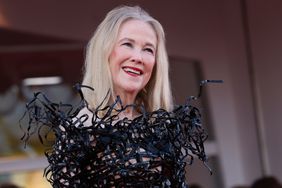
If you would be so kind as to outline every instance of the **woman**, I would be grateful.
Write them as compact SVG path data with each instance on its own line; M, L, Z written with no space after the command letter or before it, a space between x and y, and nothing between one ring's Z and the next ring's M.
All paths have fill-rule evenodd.
M139 7L131 7L123 6L115 9L109 12L104 20L99 26L90 41L86 52L85 73L83 81L83 85L87 85L94 88L95 92L88 90L84 91L84 95L91 107L94 108L99 105L110 89L111 96L106 99L105 104L107 104L115 99L118 94L121 98L123 104L130 104L135 103L145 105L147 110L152 111L161 108L165 109L169 111L172 109L172 100L169 80L168 75L168 60L165 45L165 38L163 29L160 23ZM134 70L129 67L137 68L141 67L145 72L140 75L136 75ZM127 71L127 76L122 74Z
M50 164L46 170L45 174L54 187L186 187L185 180L185 157L190 156L192 152L205 162L206 158L202 142L207 138L200 125L200 116L196 108L189 105L180 106L172 111L172 99L168 74L168 60L165 45L164 31L160 23L139 7L122 6L114 9L108 13L105 19L99 26L90 41L86 52L85 73L82 85L91 87L96 90L83 89L82 102L74 113L65 113L61 110L60 105L47 104L41 101L45 110L43 114L37 113L42 111L31 102L29 111L31 115L31 122L39 122L50 127L55 133L56 139L52 149L46 154Z

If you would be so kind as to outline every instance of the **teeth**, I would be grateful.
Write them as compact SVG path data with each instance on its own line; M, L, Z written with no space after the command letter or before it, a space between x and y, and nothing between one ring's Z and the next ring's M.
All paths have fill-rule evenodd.
M124 69L123 67L124 71L129 72L135 74L141 75L141 72L130 68L129 67L125 67Z

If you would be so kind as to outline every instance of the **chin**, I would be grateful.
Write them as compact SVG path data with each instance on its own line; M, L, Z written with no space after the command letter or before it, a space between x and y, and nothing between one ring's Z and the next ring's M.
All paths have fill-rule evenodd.
M123 91L127 93L137 94L143 89L141 87L131 86L127 85L127 87L124 87Z
M141 90L140 88L126 88L124 91L128 93L134 93L138 94Z

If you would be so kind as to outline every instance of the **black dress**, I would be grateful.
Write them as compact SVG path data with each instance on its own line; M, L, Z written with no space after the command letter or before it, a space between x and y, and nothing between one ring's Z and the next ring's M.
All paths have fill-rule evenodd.
M53 187L118 187L173 187L177 188L187 187L185 180L185 169L186 163L192 163L193 156L196 156L205 163L208 160L205 154L203 142L206 140L207 136L201 125L201 117L198 109L187 103L187 104L176 107L171 113L161 109L151 112L146 112L143 107L137 106L142 114L132 120L126 118L122 119L118 119L118 114L125 110L128 106L118 109L116 107L122 105L119 97L113 104L102 109L99 107L94 110L90 110L80 90L81 100L80 104L75 107L67 104L61 104L53 103L41 93L36 93L33 100L27 106L27 114L29 121L29 126L25 128L26 132L23 138L26 142L32 130L37 130L40 140L45 143L44 138L48 138L48 134L54 134L55 138L50 147L46 151L46 156L50 165L45 170L45 175L51 183ZM47 127L50 131L42 133L42 127ZM88 122L89 126L85 126ZM86 113L83 112L87 109Z

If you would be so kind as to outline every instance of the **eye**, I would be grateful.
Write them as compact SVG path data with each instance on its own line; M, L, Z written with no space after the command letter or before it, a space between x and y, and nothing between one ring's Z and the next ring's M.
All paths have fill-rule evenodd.
M143 50L152 54L154 54L154 50L151 48L146 48Z
M130 47L134 47L133 46L130 42L125 42L121 44L124 46Z

